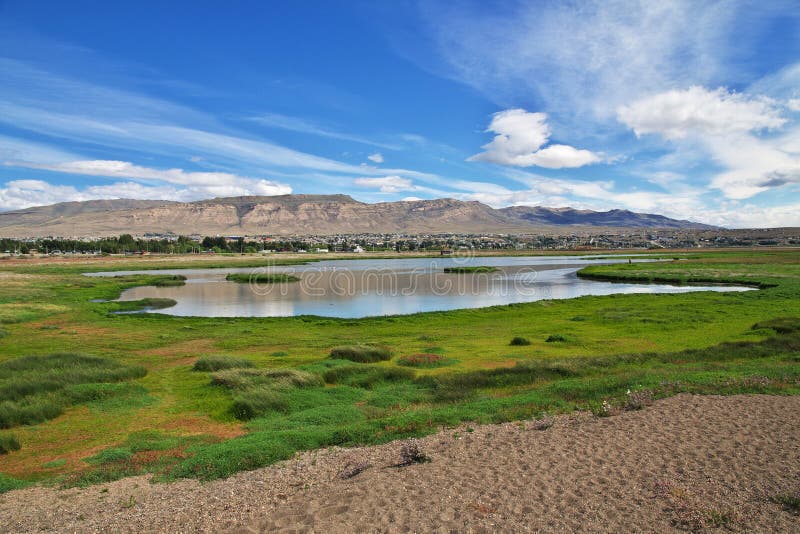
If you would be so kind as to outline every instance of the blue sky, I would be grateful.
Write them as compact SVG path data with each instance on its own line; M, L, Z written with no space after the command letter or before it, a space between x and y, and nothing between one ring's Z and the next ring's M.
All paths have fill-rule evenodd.
M445 197L480 201L493 206L535 205L603 210L623 208L733 227L800 226L800 3L793 1L412 2L78 1L0 0L0 210L92 198L146 198L184 200L249 194L344 193L366 202Z

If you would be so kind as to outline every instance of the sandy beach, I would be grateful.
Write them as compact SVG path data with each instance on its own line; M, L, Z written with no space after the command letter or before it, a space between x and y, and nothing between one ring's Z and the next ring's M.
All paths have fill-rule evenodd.
M779 495L800 495L800 398L758 395L726 397L679 395L640 410L602 418L581 414L556 417L548 429L532 421L449 429L419 440L420 449L431 461L397 468L403 442L353 449L335 448L304 453L278 465L203 484L190 479L168 484L151 484L145 476L80 489L33 487L0 495L0 528L5 532L182 532L205 531L270 532L274 531L349 532L607 532L630 531L653 532L713 530L760 532L800 532L800 517L775 500ZM344 475L369 467L349 479Z

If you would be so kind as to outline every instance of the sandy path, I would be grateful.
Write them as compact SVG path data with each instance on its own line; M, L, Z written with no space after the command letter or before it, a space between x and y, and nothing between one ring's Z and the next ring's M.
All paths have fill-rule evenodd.
M657 532L722 528L735 531L800 532L800 518L769 499L771 495L800 492L800 397L746 396L723 397L679 395L641 411L605 418L581 416L560 417L548 430L535 430L530 422L447 430L419 441L432 462L400 468L386 467L399 461L399 442L369 448L321 450L302 454L282 464L202 485L190 480L169 484L150 484L144 476L83 489L29 488L0 496L0 528L4 531L258 531L377 532L590 531L594 532L633 531ZM352 462L366 462L374 466L351 479L342 479L337 475Z

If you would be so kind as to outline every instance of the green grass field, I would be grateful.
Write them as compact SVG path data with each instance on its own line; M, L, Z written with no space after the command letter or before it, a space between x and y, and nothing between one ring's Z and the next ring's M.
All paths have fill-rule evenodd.
M114 314L155 303L110 302L125 288L146 284L182 284L181 277L146 275L91 279L80 274L89 270L183 267L261 266L265 260L244 257L198 262L163 261L32 264L0 261L0 492L37 481L70 485L90 484L139 473L154 473L159 481L179 477L216 478L286 459L297 451L328 446L366 444L429 433L463 421L502 422L573 410L602 411L603 401L619 406L630 402L629 390L657 398L679 392L799 394L800 386L800 251L693 252L676 261L587 267L581 275L598 279L748 284L762 289L739 293L703 292L667 295L613 295L404 316L350 320L314 317L274 318L185 318L154 314Z

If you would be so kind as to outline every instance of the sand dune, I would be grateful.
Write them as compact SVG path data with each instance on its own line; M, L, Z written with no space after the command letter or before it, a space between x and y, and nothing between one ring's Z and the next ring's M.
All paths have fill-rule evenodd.
M778 494L800 494L800 397L746 396L725 397L680 395L641 410L601 419L585 414L558 417L551 428L536 431L532 422L448 429L419 441L432 462L392 468L399 460L400 442L365 448L311 451L278 465L205 484L187 480L169 484L152 484L143 476L83 489L29 488L0 496L0 529L4 531L167 531L465 532L672 531L722 528L735 531L800 532L800 518L770 499ZM370 463L371 467L354 477L344 480L339 476L349 465Z

